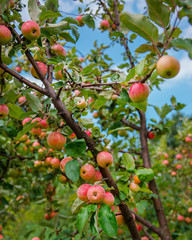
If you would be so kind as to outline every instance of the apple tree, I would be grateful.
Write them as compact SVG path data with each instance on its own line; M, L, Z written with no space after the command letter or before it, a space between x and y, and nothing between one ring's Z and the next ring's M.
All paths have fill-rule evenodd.
M180 38L181 31L178 24L187 16L191 25L192 7L191 1L173 0L146 0L147 10L144 15L124 11L124 0L96 0L94 4L98 10L92 11L92 2L86 4L81 0L82 6L77 17L65 15L59 5L59 0L45 0L42 5L39 0L29 0L27 7L19 0L2 0L0 7L0 125L1 134L0 139L0 195L1 231L0 239L19 239L5 229L10 229L9 222L24 218L23 208L31 211L38 224L31 227L29 223L23 230L21 239L107 239L116 238L140 240L153 239L171 240L180 237L180 232L190 232L190 226L183 225L182 229L178 228L178 221L185 218L185 224L191 224L191 202L186 203L189 209L185 217L178 212L176 204L178 200L178 189L182 192L180 181L184 175L176 173L183 167L172 160L171 175L163 168L171 162L164 162L170 154L172 159L176 153L172 150L166 155L162 153L161 146L162 137L173 124L165 118L170 112L181 110L185 105L178 102L173 95L170 104L165 104L160 108L147 101L150 92L162 82L177 75L180 69L180 62L175 58L168 55L168 50L187 50L191 59L191 39ZM107 31L111 45L98 44L97 40L87 56L79 57L79 50L76 46L82 28L87 27L92 31L96 28L96 22L100 18L100 31ZM123 47L123 61L116 70L112 66L116 63L104 52L117 44ZM187 146L184 153L187 163L191 157L191 129L179 139ZM146 110L149 105L153 107L159 116L158 120L154 119L146 120ZM27 8L31 21L22 22L22 12ZM132 52L130 44L138 40L143 43ZM186 195L191 189L191 179L186 182ZM38 214L38 206L43 206L44 215ZM182 174L190 174L191 165ZM72 48L67 48L68 43L74 44ZM178 181L172 180L174 175Z

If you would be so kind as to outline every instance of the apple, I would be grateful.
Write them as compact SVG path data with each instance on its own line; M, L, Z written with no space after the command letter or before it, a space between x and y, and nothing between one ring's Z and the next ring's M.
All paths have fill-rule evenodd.
M21 142L25 142L28 138L28 137L25 133L23 136L19 138L20 143Z
M48 166L52 165L51 164L52 157L46 157L45 161L45 165Z
M134 182L131 182L129 186L129 189L133 192L138 192L140 190L140 186Z
M172 176L176 176L178 174L174 171L172 171L171 174Z
M151 140L155 138L156 134L155 136L155 133L154 133L150 131L150 133L149 131L147 135L148 139L152 139Z
M142 229L142 226L140 222L139 224L136 224L136 226L139 233Z
M40 133L39 138L43 140L47 135L46 132L41 132L41 135Z
M103 168L105 168L111 166L113 162L113 157L109 152L103 151L98 154L96 159L99 166Z
M122 137L124 137L128 136L128 134L126 130L118 130L118 135Z
M32 238L32 240L39 240L41 239L37 237L33 237L35 238Z
M66 176L62 175L59 176L59 181L62 183L66 183L68 179L67 178Z
M87 200L88 202L88 198L87 193L89 189L91 186L90 184L82 184L77 190L77 197L81 200L86 202Z
M59 168L60 164L60 160L59 159L54 157L55 158L52 158L50 162L50 166L55 169L58 168Z
M149 238L145 236L140 239L142 240L149 240Z
M150 90L147 84L145 83L135 83L130 87L129 92L129 96L132 101L137 103L145 101L148 97L150 92Z
M177 160L181 160L182 158L182 154L177 154L176 157Z
M183 217L185 216L179 215L177 217L178 222L179 221L184 221L185 218Z
M103 30L107 30L110 26L109 22L106 20L102 20L100 24L100 28Z
M66 138L58 132L52 132L52 134L51 132L47 138L47 142L49 147L53 149L58 150L62 149L64 145L66 142Z
M23 127L27 122L28 122L32 120L31 118L25 118L22 122Z
M93 179L88 180L92 183L96 183L95 182L103 180L102 179L102 175L100 171L99 170L95 170L95 174L93 178Z
M164 155L164 158L168 158L169 156L166 152Z
M87 107L87 103L86 103L85 99L81 98L77 103L77 107L80 109L83 109Z
M15 66L15 72L16 70L19 74L22 70L21 67L17 66L16 68Z
M84 58L82 57L80 57L79 60L80 62L84 62Z
M36 128L40 128L39 124L40 126L39 122L40 124L41 118L38 117L34 119L30 122L33 123L37 122L37 124L33 127Z
M41 161L38 160L34 161L34 167L38 167L42 166L42 161Z
M83 166L82 166L80 170L80 174L81 178L85 180L89 180L93 178L94 178L95 174L95 169L92 165L88 164L87 164Z
M125 224L124 219L121 213L122 212L117 212L118 215L114 216L116 217L117 225L120 226L124 224L124 222Z
M32 128L31 131L32 136L33 135L40 136L42 131L41 128Z
M79 26L84 26L83 17L84 16L80 15L76 17L76 19L79 23Z
M119 96L117 94L113 94L111 98L112 100L116 100Z
M192 223L192 219L189 217L185 217L185 222L188 224Z
M81 92L80 91L76 89L74 92L75 93L75 97L77 97L81 95Z
M117 235L121 235L125 232L124 231L122 228L118 228Z
M176 164L176 169L181 169L182 167L181 163L180 165L179 163L177 166Z
M115 199L112 193L108 192L105 192L105 199L104 197L103 203L106 204L111 207L112 206L113 206Z
M165 159L165 160L162 161L163 166L164 165L168 165L169 163L169 161Z
M35 141L34 143L33 141L32 147L39 147L40 145L41 144L37 141Z
M24 37L30 41L32 41L37 40L40 36L40 29L39 25L36 22L32 21L28 21L24 23L23 24L21 28L22 33Z
M60 168L63 173L65 173L65 167L66 163L72 160L72 158L70 157L65 157L65 158L61 160L60 164Z
M0 119L2 119L6 117L9 113L9 107L8 109L7 105L3 104L4 105L0 105Z
M137 175L135 175L133 179L136 184L142 183L141 182Z
M0 240L5 238L3 236L3 235L0 234Z
M165 55L167 56L162 56L158 61L156 65L156 70L158 75L159 75L163 78L171 78L175 77L178 73L180 69L180 64L176 58L171 56Z
M91 203L102 203L105 197L105 192L104 188L99 185L94 185L92 186L88 189L87 195L88 199Z
M47 123L47 119L43 119L39 122L41 123L38 123L40 128L45 129L49 127Z
M59 71L54 73L55 79L58 80L63 79L63 75L61 70Z
M192 142L192 138L188 136L185 138L185 142Z
M98 118L99 115L98 112L94 112L93 115L94 118Z
M18 98L19 105L20 104L21 104L25 102L26 101L27 101L26 97L24 96L22 96Z
M6 26L2 25L0 25L0 45L5 45L10 42L12 37L11 32Z
M73 133L68 137L71 139L75 139L76 137L75 133Z
M88 130L84 132L89 136L90 138L91 136L91 132L92 131Z
M192 207L189 207L188 210L189 213L192 213Z
M40 62L36 62L44 76L46 75L48 70L47 71L47 67L44 63ZM34 67L32 65L31 70L31 72L32 76L38 79L40 79L39 76L36 71Z
M52 46L52 50L54 50L57 55L67 56L66 55L66 51L62 45L59 44L55 44L57 45Z

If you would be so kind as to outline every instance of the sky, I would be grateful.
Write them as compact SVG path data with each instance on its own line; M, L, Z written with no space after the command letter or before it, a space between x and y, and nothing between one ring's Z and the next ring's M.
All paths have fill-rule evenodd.
M170 103L171 96L175 96L178 102L186 104L186 106L181 112L188 115L192 115L192 60L188 58L188 54L186 51L182 50L178 52L172 50L168 51L169 55L176 57L179 61L181 66L179 74L175 77L171 79L167 79L164 83L160 85L161 91L154 89L150 94L148 100L149 103L160 107L166 103ZM108 44L111 42L108 37L108 31L102 32L96 28L94 31L86 26L79 28L80 37L76 44L76 48L85 56L90 53L90 49L92 49L94 41L96 40L100 43ZM78 13L78 7L82 7L82 5L79 1L67 0L59 0L60 8L63 12L63 17L70 16L75 17ZM146 5L144 0L127 0L125 6L125 10L134 13L143 13ZM118 44L106 51L106 53L112 58L115 63L114 67L115 69L118 64L122 63L122 57L121 53L124 51L123 47ZM179 37L188 38L192 38L192 26L188 22L187 18L183 18L179 26L183 32ZM142 43L142 39L138 37L135 43L129 45L131 52L132 52ZM147 113L148 117L158 118L156 113L152 107L148 107ZM23 11L22 17L23 21L30 20L27 9ZM100 27L99 26L101 19L97 18L96 21L96 27ZM92 3L92 7L95 11L97 8L96 3ZM70 47L75 46L68 42L65 46ZM28 0L24 0L23 3L27 4ZM84 3L90 2L90 0L85 0ZM140 54L142 61L143 56ZM39 1L43 4L43 0Z

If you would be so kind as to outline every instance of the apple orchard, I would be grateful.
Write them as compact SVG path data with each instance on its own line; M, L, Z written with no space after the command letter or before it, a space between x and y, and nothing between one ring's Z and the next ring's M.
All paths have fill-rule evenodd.
M67 10L60 7L58 0L29 0L27 6L20 0L3 0L0 4L0 239L11 240L103 239L166 240L192 240L192 178L192 131L191 118L182 116L179 110L184 108L186 104L179 103L173 95L169 103L164 104L161 108L148 101L148 97L155 88L161 88L161 83L177 76L180 70L180 61L169 54L175 51L185 50L192 59L191 49L192 40L180 37L180 25L184 17L192 24L192 1L176 0L145 0L147 8L138 14L124 10L125 0L98 0L94 2L79 0L79 14L66 14ZM95 30L106 33L111 44L107 45L95 43L89 54L80 57L81 50L76 47L83 27L90 33ZM116 46L122 46L122 62L117 68L113 68L115 61L104 51ZM146 113L148 107L153 107L157 114L154 118L149 118ZM22 17L24 8L29 13L30 21L23 22ZM140 38L140 46L130 48L136 40Z

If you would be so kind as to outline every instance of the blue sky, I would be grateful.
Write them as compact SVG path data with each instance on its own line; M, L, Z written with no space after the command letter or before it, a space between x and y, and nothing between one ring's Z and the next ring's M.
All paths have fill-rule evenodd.
M170 99L173 95L176 97L177 101L186 104L186 107L181 111L186 114L191 115L192 111L192 93L192 60L188 56L187 52L182 50L178 52L171 50L168 54L174 56L180 61L181 69L179 73L176 77L171 79L167 79L161 86L161 91L155 89L151 93L148 99L149 103L160 107L166 103L170 103ZM81 51L85 57L89 53L91 48L93 48L93 44L96 39L100 43L109 44L110 42L107 31L101 33L101 31L96 29L94 31L85 26L80 28L79 27L80 37L76 45L77 49ZM60 10L69 14L63 14L63 16L75 16L72 14L78 14L78 7L83 5L77 1L67 0L59 0L60 4ZM125 10L136 13L144 13L145 2L144 0L126 0ZM116 45L106 52L113 60L115 64L114 67L123 62L121 54L124 50L121 46L116 44ZM181 37L188 38L192 38L192 26L188 22L187 18L184 18L181 22L179 26L182 31ZM155 112L152 108L148 107L147 113L148 117L158 118ZM132 52L140 45L142 40L139 37L135 44L131 44L130 48ZM30 20L27 10L25 10L22 16L24 21ZM96 19L96 26L99 26L101 19ZM95 3L92 4L93 9L96 9L97 7ZM73 44L68 44L68 42L66 46L73 46ZM27 0L24 0L23 3L27 3ZM87 0L83 2L91 2ZM143 56L141 54L141 61ZM41 0L42 4L44 2Z

